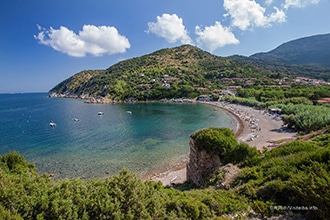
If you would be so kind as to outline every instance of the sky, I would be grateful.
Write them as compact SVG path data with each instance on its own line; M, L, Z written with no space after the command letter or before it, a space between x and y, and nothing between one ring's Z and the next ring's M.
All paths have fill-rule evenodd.
M216 55L225 57L237 54L247 56L260 52L267 52L288 41L308 36L330 33L330 0L208 0L204 1L192 0L31 0L1 0L0 5L0 93L13 93L46 92L65 79L83 70L105 69L123 60L145 55L164 48L170 48L186 44L190 44Z

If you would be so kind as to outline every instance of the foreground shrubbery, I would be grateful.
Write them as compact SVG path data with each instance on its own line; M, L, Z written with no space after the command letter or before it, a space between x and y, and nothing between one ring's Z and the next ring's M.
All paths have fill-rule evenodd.
M23 156L13 152L0 157L0 216L4 219L214 219L220 216L237 216L246 217L251 208L256 212L263 216L285 213L290 209L296 214L300 214L311 219L325 219L330 218L330 177L329 173L330 167L330 134L323 134L308 142L303 143L296 141L286 145L276 148L262 156L259 152L245 144L234 144L225 152L223 162L238 164L242 169L241 174L233 181L231 190L218 190L211 186L206 189L196 189L185 191L180 191L174 188L163 187L161 183L149 182L144 182L124 169L118 175L104 180L95 180L85 181L77 179L56 181L51 180L45 175L40 176L35 172L35 167L24 160Z
M134 175L123 169L118 175L104 180L95 180L85 181L77 179L57 181L51 181L46 175L40 176L35 172L34 166L26 162L22 156L13 152L0 157L0 216L4 216L8 219L125 219L204 219L237 213L245 213L248 209L247 201L241 196L229 191L195 190L184 192L171 188L164 188L161 183L148 182L143 182Z
M301 143L296 141L281 147L276 148L271 151L266 153L264 157L255 166L245 168L234 182L233 186L240 195L245 195L254 204L258 201L260 208L263 204L265 206L261 212L267 213L288 211L292 208L295 213L300 212L312 219L328 219L330 216L330 173L330 149L329 144L325 146L319 146L312 142ZM273 210L269 209L271 203Z

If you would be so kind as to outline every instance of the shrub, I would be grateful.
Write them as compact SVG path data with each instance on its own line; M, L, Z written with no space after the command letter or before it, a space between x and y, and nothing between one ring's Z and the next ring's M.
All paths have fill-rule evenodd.
M315 150L319 147L316 146L312 143L306 143L295 141L288 144L280 146L266 153L266 158L272 158L276 157L285 156L293 154L300 152L310 152Z
M249 146L248 144L244 143L240 143L230 151L229 151L223 159L222 162L225 164L229 163L238 164L249 166L256 165L261 158L261 155L259 151L255 148Z
M289 144L276 148L269 152L262 158L256 166L244 168L240 175L236 179L233 185L237 192L246 196L252 201L259 200L265 202L269 201L280 207L302 207L305 209L297 210L290 210L302 214L306 217L313 219L328 219L330 215L330 196L329 192L330 182L330 177L329 173L330 167L330 148L324 145L318 146L314 143L308 142L303 143L296 141ZM264 213L265 209L258 203L256 203L255 211Z
M27 170L35 172L35 168L34 164L29 164L24 158L24 156L16 152L9 152L9 153L0 157L0 169L1 167L10 172L17 173L17 174L26 172Z
M212 153L217 154L221 157L223 157L235 147L237 146L237 140L235 139L234 132L231 130L227 128L217 128L211 127L209 128L200 130L192 134L191 136L199 150L204 150L209 153Z

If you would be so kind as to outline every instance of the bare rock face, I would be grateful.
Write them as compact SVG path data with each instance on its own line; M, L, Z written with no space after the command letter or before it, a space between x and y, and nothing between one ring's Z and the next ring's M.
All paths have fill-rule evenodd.
M231 184L235 179L237 177L241 170L237 165L234 165L230 163L231 164L227 164L224 166L219 170L218 169L218 173L221 172L222 174L222 178L220 179L214 184L217 189L225 189L227 190L231 188Z
M205 180L209 177L220 167L221 163L219 155L211 153L207 153L204 149L200 151L196 145L195 145L194 141L191 137L190 140L190 147L189 162L187 165L187 180L193 182L197 187L201 187L205 185Z

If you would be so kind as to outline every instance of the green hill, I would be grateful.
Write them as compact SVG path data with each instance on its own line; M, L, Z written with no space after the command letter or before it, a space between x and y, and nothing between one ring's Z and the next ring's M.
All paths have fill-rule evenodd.
M276 72L284 73L289 75L293 77L296 76L300 76L319 79L324 79L322 80L329 81L330 79L330 68L325 67L321 66L309 65L296 64L292 64L264 59L262 59L258 57L255 58L254 56L250 57L235 55L230 57L231 59L239 61L244 63L248 63L255 66Z
M112 101L139 100L158 100L166 98L194 98L202 94L211 94L216 90L229 88L227 86L244 86L253 84L265 86L274 85L278 85L281 78L287 76L292 78L298 75L314 78L322 78L327 80L330 75L330 69L297 65L282 64L240 56L224 57L216 56L191 45L185 45L177 47L159 50L150 54L122 61L112 66L105 70L85 70L65 80L50 90L50 95L58 97L102 98Z
M95 70L83 71L65 80L53 88L50 93L56 96L75 97L87 98L92 97L105 97L114 100L126 100L132 98L139 100L158 100L164 98L195 97L203 92L209 92L215 89L225 88L229 85L235 85L242 84L251 78L263 79L267 83L272 84L271 80L267 81L274 73L273 71L258 67L254 65L236 60L215 56L196 47L188 45L167 49L163 49L150 54L122 61L112 66L105 70ZM240 82L232 82L227 78L241 78Z
M290 41L283 44L271 51L264 53L258 53L251 56L253 58L261 59L262 60L282 63L289 64L297 64L310 65L321 66L325 67L330 68L330 34L325 34L321 35L316 35L302 38Z

